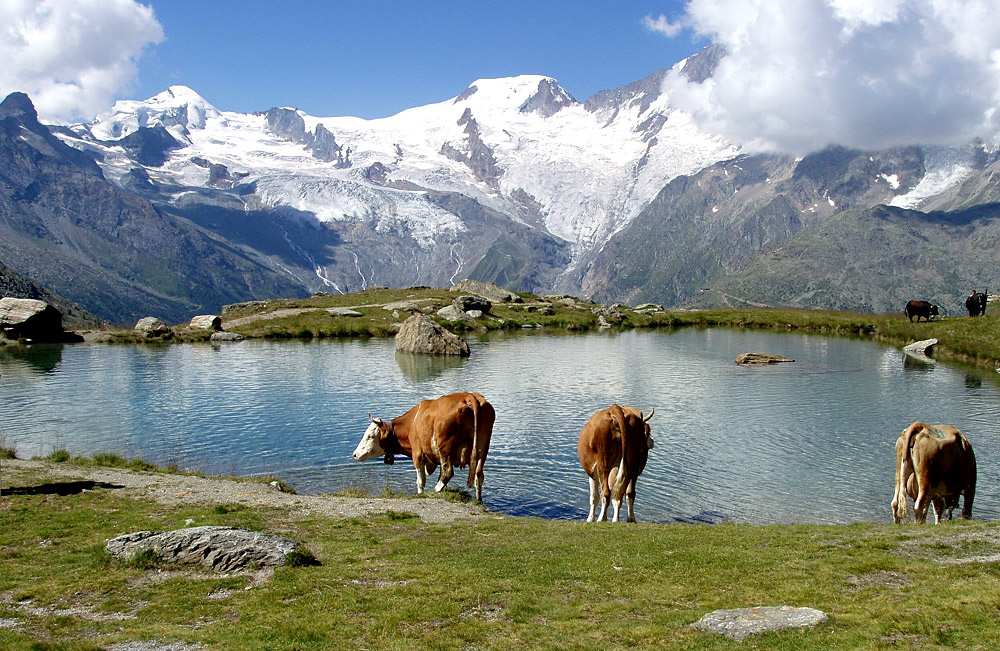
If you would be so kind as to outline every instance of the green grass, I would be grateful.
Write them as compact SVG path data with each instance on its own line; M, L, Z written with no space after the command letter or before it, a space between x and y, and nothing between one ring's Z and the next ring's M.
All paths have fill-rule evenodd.
M779 648L796 649L992 648L1000 638L997 598L1000 576L994 563L941 564L932 559L999 550L1000 526L994 523L956 521L938 526L863 524L835 526L662 525L565 522L528 518L490 517L448 525L429 525L404 512L351 520L295 515L263 507L166 507L104 489L62 497L4 494L0 502L0 618L17 626L0 626L0 649L97 649L133 640L200 643L219 650L317 650L333 648L409 649L606 648L695 649ZM290 535L302 541L316 560L278 569L270 580L257 584L248 577L171 571L148 558L114 563L102 551L106 539L131 531L176 529L188 517L202 524L232 525ZM755 636L740 644L687 626L712 610L759 605L809 606L826 612L831 620L816 627Z

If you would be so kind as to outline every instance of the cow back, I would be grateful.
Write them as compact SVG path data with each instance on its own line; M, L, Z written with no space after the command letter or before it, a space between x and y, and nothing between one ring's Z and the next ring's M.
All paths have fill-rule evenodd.
M914 500L921 484L935 495L943 496L957 494L976 482L976 461L972 447L967 438L954 426L941 424L929 425L917 422L902 433L897 444L897 460L903 454L907 454L912 465L912 474L906 478L906 491Z

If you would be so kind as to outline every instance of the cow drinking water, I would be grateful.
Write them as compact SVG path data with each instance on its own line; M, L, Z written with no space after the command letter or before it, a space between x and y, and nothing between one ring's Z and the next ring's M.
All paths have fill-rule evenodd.
M454 474L454 465L463 468L469 466L468 487L475 487L477 500L482 502L483 468L487 456L495 418L495 410L481 394L464 392L446 395L436 399L422 401L402 415L387 421L369 416L371 422L353 454L354 459L360 461L382 456L391 464L393 454L404 454L413 460L417 476L417 493L423 493L427 475L431 474L440 466L441 470L435 491L442 491Z
M914 516L917 523L925 523L929 504L934 504L935 522L939 523L943 514L950 520L952 511L957 506L959 495L963 496L962 518L971 519L977 474L975 455L967 438L955 427L948 425L927 425L917 420L901 433L895 445L896 457L895 490L891 505L894 522L898 523L907 516L907 496L914 501Z
M590 508L587 522L605 521L609 501L613 506L613 521L618 522L623 495L627 498L627 522L635 522L634 511L635 487L637 479L646 465L649 450L654 446L648 423L656 409L644 418L642 412L634 407L622 407L614 403L610 408L603 409L595 413L581 431L578 443L578 455L582 466L589 478L590 490Z

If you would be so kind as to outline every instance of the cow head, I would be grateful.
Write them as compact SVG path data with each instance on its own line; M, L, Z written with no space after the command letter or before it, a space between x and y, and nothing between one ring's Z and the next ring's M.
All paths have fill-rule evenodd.
M931 305L929 309L929 314L933 316L939 316L939 306L935 305Z
M655 412L655 408L653 408L648 416L643 418L644 428L645 438L646 436L647 448L651 450L654 448L654 441L651 436L651 431L648 422L651 419Z
M390 426L381 419L374 419L369 412L368 416L371 422L364 433L353 454L353 458L358 461L363 461L380 456L385 455L385 440L390 431Z

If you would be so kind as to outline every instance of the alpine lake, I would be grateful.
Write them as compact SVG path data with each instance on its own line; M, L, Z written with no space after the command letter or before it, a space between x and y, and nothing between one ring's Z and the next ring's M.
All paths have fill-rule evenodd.
M495 406L497 417L485 470L484 503L492 512L557 519L584 519L588 508L588 482L575 453L580 431L593 412L616 403L656 412L650 422L655 446L637 486L636 513L640 522L838 523L891 521L896 437L914 420L955 425L969 437L979 462L974 518L1000 520L1000 373L920 358L873 341L822 335L691 327L686 328L554 335L541 332L503 332L467 337L473 354L465 359L398 354L391 338L278 342L254 340L228 344L0 346L0 446L16 449L18 457L46 456L58 449L86 457L105 452L212 474L275 475L301 493L318 494L360 489L376 496L387 488L400 493L415 493L415 473L410 460L354 462L350 455L372 417L399 416L419 401L457 391L479 391ZM774 353L796 361L748 368L733 362L743 352ZM464 488L467 472L458 469L450 486Z

